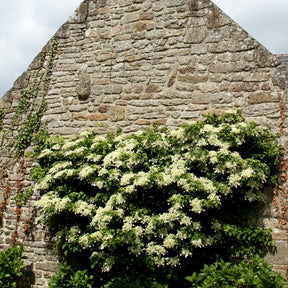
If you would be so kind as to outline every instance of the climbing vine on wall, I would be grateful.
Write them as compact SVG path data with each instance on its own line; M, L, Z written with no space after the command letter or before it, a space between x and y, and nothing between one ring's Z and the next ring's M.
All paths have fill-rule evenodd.
M24 89L21 91L20 96L16 110L12 120L12 124L9 132L13 135L13 139L10 141L9 145L13 150L16 154L23 153L27 147L31 144L33 137L39 130L42 124L41 119L46 109L46 105L45 96L47 92L51 78L54 56L55 58L57 47L58 41L56 37L53 40L53 41L47 65L46 69L42 72L43 69L46 53L43 53L41 61L41 66L38 71L36 79L34 84L32 88ZM38 99L40 87L41 89L42 95L41 99Z
M26 149L30 146L34 138L44 126L41 120L47 106L45 99L51 78L53 63L57 50L58 40L56 36L53 40L50 51L47 56L47 52L43 52L40 62L39 68L35 76L34 82L20 92L19 98L17 100L17 105L10 125L3 126L3 120L5 116L3 109L0 109L0 131L3 127L4 139L1 148L2 152L10 155L10 161L7 167L1 167L3 172L15 166L16 172L16 181L15 185L16 193L15 199L16 203L16 226L12 238L12 244L15 244L18 233L18 223L21 217L22 205L25 204L31 195L30 191L25 191L24 182L26 175L26 166L24 154ZM5 191L12 191L9 182L4 190L3 194L4 200L0 205L0 216L2 220L4 210L5 210L10 193L6 193ZM11 164L12 158L14 162Z
M0 107L0 132L2 129L4 124L3 119L4 121L5 114L4 110Z
M238 259L260 253L273 246L271 231L257 227L255 219L259 206L267 198L263 187L276 183L280 152L276 137L271 134L269 130L260 130L255 123L246 123L240 112L231 111L222 116L207 115L205 120L187 124L175 130L151 128L138 135L109 134L105 137L95 135L91 132L85 132L73 139L57 137L48 138L44 146L37 150L38 166L34 171L33 177L38 180L34 190L43 194L36 204L40 211L39 221L48 226L57 237L59 246L72 268L68 271L86 271L84 275L94 275L94 287L120 287L127 279L140 281L143 287L169 287L167 286L154 286L155 282L172 285L176 283L188 287L183 277L202 267L203 263L210 263L218 259Z

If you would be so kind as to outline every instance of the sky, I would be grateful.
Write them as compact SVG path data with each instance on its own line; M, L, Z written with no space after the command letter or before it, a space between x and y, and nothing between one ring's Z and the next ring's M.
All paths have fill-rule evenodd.
M0 0L0 98L13 86L14 81L26 70L34 58L42 49L48 41L67 20L83 0ZM288 0L214 0L213 2L217 5L227 14L251 35L274 54L284 54L288 53Z

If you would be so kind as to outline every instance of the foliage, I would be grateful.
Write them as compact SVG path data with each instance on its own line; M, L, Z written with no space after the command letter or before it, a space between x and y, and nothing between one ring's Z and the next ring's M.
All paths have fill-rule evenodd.
M9 146L13 152L17 155L22 154L30 145L35 135L39 131L43 124L41 120L47 107L45 99L45 95L48 89L51 78L53 62L56 53L58 42L57 36L53 40L53 41L47 65L46 70L41 72L46 55L46 53L43 53L40 67L36 77L33 87L21 90L20 96L18 100L18 104L14 115L12 119L12 124L9 130L10 134L14 138L10 141ZM42 98L40 102L37 99L39 92L40 87L42 87Z
M87 131L71 139L56 137L50 137L36 149L39 166L34 169L33 178L39 180L34 189L42 195L36 205L40 211L39 221L47 225L56 236L60 247L73 269L80 270L87 269L94 277L94 287L116 287L116 283L121 283L120 287L128 287L136 279L138 287L155 287L172 287L181 285L187 287L185 276L201 269L204 263L209 264L220 259L228 260L262 253L273 246L271 231L257 227L255 219L258 209L266 197L264 187L276 181L280 152L276 137L267 129L262 130L256 127L255 123L246 123L240 112L230 111L223 116L209 115L202 121L186 124L176 130L160 129L153 127L141 133L126 135L119 133L115 135L99 136Z
M5 112L4 112L3 108L0 107L0 132L2 129L4 124L3 120L5 116Z
M288 287L283 276L280 274L272 270L273 267L264 260L257 256L256 256L248 260L244 260L237 264L222 261L209 265L205 265L203 269L198 273L195 272L191 277L186 277L186 279L192 283L191 287L204 288L215 288L219 287L232 288L250 288L255 287L262 288L283 288Z
M93 277L92 275L88 276L87 274L87 270L80 270L74 271L73 268L66 263L60 263L58 269L59 267L59 270L54 276L53 275L49 284L49 288L54 288L52 287L59 288L57 287L65 288L63 287L76 288L92 288L93 286Z
M16 287L16 283L19 278L22 274L21 270L24 266L24 263L22 258L22 254L24 249L23 245L19 246L20 247L15 246L7 249L0 252L0 286L2 287L9 288Z

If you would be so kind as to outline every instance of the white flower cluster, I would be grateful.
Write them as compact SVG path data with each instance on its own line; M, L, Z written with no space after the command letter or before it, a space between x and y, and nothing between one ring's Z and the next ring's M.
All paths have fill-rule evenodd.
M45 215L52 215L63 211L68 207L71 202L71 200L67 197L62 198L58 197L55 193L51 192L49 192L41 197L38 201L36 201L34 205L37 207L39 207L44 211Z
M90 204L82 200L80 200L75 203L74 213L77 214L79 214L83 216L90 216L95 209L95 206L92 204Z
M96 169L88 165L86 165L83 167L82 168L79 173L79 177L82 181L83 180L90 176Z

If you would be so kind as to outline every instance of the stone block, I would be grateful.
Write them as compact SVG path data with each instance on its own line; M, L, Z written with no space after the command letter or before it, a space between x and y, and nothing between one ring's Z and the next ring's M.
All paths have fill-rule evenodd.
M140 17L139 15L140 20L152 20L154 17L154 13L152 12L144 12L140 13Z
M162 90L160 86L156 84L150 84L146 87L145 92L148 93L156 93L161 91Z
M137 31L141 32L147 30L151 30L155 28L155 21L139 21L133 24L133 31Z
M57 270L57 263L53 262L46 262L44 263L36 263L35 266L36 269L46 271L56 272Z
M125 119L126 108L122 106L111 106L109 110L108 116L108 120L112 122L114 122L121 121Z
M216 63L218 64L213 64L209 65L209 69L208 67L209 72L216 73L226 73L228 69L226 64L220 63Z
M102 114L104 113L99 114L95 113L94 114L90 114L89 119L89 120L94 121L103 121L108 119L107 114Z
M131 13L126 13L121 20L121 23L129 23L137 21L140 19L140 14L137 12L133 12Z
M194 44L198 44L202 42L206 37L207 32L207 28L205 27L199 27L195 28L191 28L187 29L187 30L186 34L184 38L184 43Z
M254 94L249 95L248 99L248 103L251 104L268 103L275 102L279 102L279 98L272 95L270 93L260 92L259 92Z
M90 77L87 75L83 76L82 75L78 83L76 89L78 96L79 100L87 100L89 98L91 91L91 84Z

